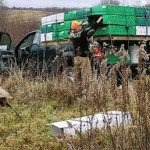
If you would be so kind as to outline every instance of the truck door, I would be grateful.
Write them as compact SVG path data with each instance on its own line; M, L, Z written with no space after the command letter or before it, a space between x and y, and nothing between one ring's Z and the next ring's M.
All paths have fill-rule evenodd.
M13 63L14 65L14 51L10 48L12 48L12 42L11 38L9 34L5 32L0 32L0 73L8 71L10 71L10 68L11 70Z
M4 32L0 32L0 47L1 49L10 50L12 42L11 38L9 34Z
M40 45L40 40L39 31L35 31L28 33L17 45L15 48L15 55L17 63L20 64L24 63L27 59L31 57L32 53L31 52L32 47L33 49L33 45L37 47L36 48Z
M42 46L40 45L41 39L41 34L39 30L38 30L27 34L17 45L15 49L15 55L17 63L20 67L21 68L23 64L27 64L29 63L24 63L28 60L37 68L35 69L41 70L45 64L42 62L46 62L44 63L48 64L50 63L47 63L52 56L54 57L56 54L56 47L54 46Z

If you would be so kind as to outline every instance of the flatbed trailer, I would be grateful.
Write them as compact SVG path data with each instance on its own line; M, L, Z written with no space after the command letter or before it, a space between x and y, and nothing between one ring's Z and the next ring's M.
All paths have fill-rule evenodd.
M50 67L50 71L52 66L51 62L53 62L50 60L54 59L57 54L57 51L58 47L67 49L66 50L65 53L68 59L68 62L66 62L70 65L72 65L73 55L73 50L71 42L70 43L69 39L62 40L50 41L40 42L40 40L41 34L39 30L35 31L33 31L27 34L16 46L14 50L14 58L17 63L21 68L22 64L22 63L26 62L26 60L30 59L35 61L34 63L37 70L39 70L43 68L43 64L45 63L48 64L48 67L46 68ZM96 36L95 35L94 40L104 42L111 44L113 44L119 48L122 45L120 44L124 44L126 46L125 49L127 50L129 45L137 44L142 41L147 41L147 49L149 54L150 52L150 36L116 36L112 35L110 36ZM136 63L132 63L131 65L133 72L134 70L138 64ZM147 67L148 66L150 66L150 61L146 62ZM9 52L11 51L9 50L8 50Z
M130 53L130 48L134 45L138 45L139 47L139 45L142 41L146 41L146 45L145 49L149 55L150 53L150 36L116 36L112 35L110 36L100 36L94 37L94 40L97 41L109 43L109 45L113 45L118 48L120 48L121 44L124 44L125 46L125 50L129 50L128 52ZM71 41L70 43L69 39L64 39L66 40L49 41L41 43L41 44L43 47L48 46L57 46L66 45L70 45L71 48ZM131 67L133 77L135 77L137 74L138 73L137 68L139 64L138 62L132 62L131 60L130 69ZM150 61L149 59L146 63L144 60L143 64L141 61L141 65L144 65L144 67L149 68L150 66ZM148 70L147 74L150 74L150 73L149 69L146 70Z
M144 41L142 40L146 41L150 41L150 36L117 36L111 35L113 36L102 36L94 37L94 40L99 41L105 42L118 41L122 41L126 42L124 41L129 42L127 41L135 42ZM41 42L41 45L46 46L48 45L51 46L57 45L68 44L70 43L69 39L67 39L63 40L51 41Z

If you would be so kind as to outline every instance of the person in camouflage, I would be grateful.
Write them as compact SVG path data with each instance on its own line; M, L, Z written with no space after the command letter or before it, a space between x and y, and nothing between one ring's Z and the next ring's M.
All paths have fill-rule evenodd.
M72 42L74 53L74 63L75 67L74 72L75 82L79 87L79 91L82 91L83 83L83 78L85 82L88 80L91 75L91 67L89 59L88 50L89 52L89 43L88 39L93 35L96 30L100 25L102 21L102 17L99 17L94 25L84 30L83 29L83 25L86 25L80 22L76 21L73 21L71 27L73 31L69 36L70 41Z

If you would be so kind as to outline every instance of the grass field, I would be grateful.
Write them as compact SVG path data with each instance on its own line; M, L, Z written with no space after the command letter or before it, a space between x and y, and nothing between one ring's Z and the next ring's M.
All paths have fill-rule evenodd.
M111 70L109 78L105 77L106 71L106 66L104 65L101 69L101 75L99 79L96 79L94 75L92 79L86 80L84 86L86 90L86 99L78 98L76 95L77 88L75 85L68 81L66 75L62 75L52 78L44 74L34 77L31 75L30 70L24 71L25 72L16 70L8 75L10 76L0 75L0 80L1 86L9 92L13 98L8 100L9 104L17 111L22 118L23 122L16 116L12 109L4 107L0 107L0 150L94 150L146 150L150 149L150 102L149 104L150 96L150 77L142 74L138 78L138 80L132 80L129 68L124 68L123 77L123 85L122 89L118 89L116 85L116 75L114 69ZM108 111L109 110L129 111L132 116L132 124L129 126L122 126L119 128L111 128L109 127L99 130L88 131L87 133L83 134L78 133L76 137L74 138L66 136L54 137L51 132L51 128L45 124L57 121L61 121L72 118ZM39 23L41 16L50 15L45 12L37 11L17 10L11 10L8 12L8 17L10 22L8 30L16 41L18 40L28 32L39 28L40 22ZM34 23L30 21L34 19ZM29 22L26 25L25 22Z
M41 17L47 16L52 14L55 12L51 12L36 10L8 10L7 13L8 21L14 21L12 20L19 21L17 20L21 21L26 22L31 19L34 19L38 21L41 21Z
M8 32L10 35L15 46L27 33L28 33L35 30L39 30L40 28L41 23L41 19L42 17L50 15L56 13L54 12L43 10L13 10L9 9L5 11L4 21L2 21L0 28L3 28L0 30Z
M101 76L100 80L94 80L96 79L86 81L85 87L87 90L86 101L76 97L76 87L67 80L65 75L54 78L39 76L35 79L28 75L24 76L19 70L18 72L13 73L8 77L1 76L1 86L7 90L12 96L14 98L8 101L12 106L22 117L23 121L20 120L10 108L0 108L0 149L5 150L13 150L11 149L19 150L26 149L30 150L35 149L49 150L70 149L68 150L77 149L97 149L95 150L104 149L144 149L149 148L149 144L147 140L149 139L149 127L150 123L148 118L150 117L149 109L150 87L150 76L141 77L137 80L132 81L127 78L128 71L124 71L124 76L123 89L118 90L116 86L116 82L114 74L111 75L110 80L106 80L106 76ZM94 131L90 131L82 135L83 136L78 135L74 138L66 136L57 138L52 135L50 127L45 124L57 121L62 121L68 119L91 114L108 111L109 110L116 110L129 111L132 115L133 122L130 127L121 126L121 128L109 128Z

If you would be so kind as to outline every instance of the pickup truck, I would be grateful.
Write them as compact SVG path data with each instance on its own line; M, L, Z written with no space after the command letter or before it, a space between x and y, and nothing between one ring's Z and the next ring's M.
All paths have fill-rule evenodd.
M40 42L41 34L39 30L35 30L37 31L33 31L24 36L20 41L15 47L12 47L12 42L11 38L9 34L4 32L0 32L0 59L1 63L0 72L5 72L11 69L12 69L12 63L13 65L17 64L17 67L18 65L20 69L27 67L29 62L33 65L36 71L42 71L40 70L44 69L44 71L50 72L55 69L54 68L52 65L53 61L55 58L57 54L56 51L56 49L62 49L64 50L62 54L61 52L60 55L64 55L67 59L67 64L68 66L72 66L73 60L73 52L71 47L72 46L63 44L60 46L59 47L54 45L52 46L42 46ZM11 59L11 64L10 62Z
M18 65L21 67L28 61L32 62L32 65L34 65L35 70L40 71L42 71L44 68L44 72L53 73L51 72L55 73L61 70L64 64L62 58L66 58L66 63L67 61L66 67L68 68L72 66L73 64L73 50L71 46L71 45L62 44L58 46L56 45L41 45L41 32L38 30L34 31L33 31L24 36L24 38L19 42L15 48L14 53L15 58ZM57 61L57 64L54 61L56 57L56 55L61 58ZM61 63L60 61L58 65L58 63L61 59ZM59 68L56 68L56 64L57 66Z

